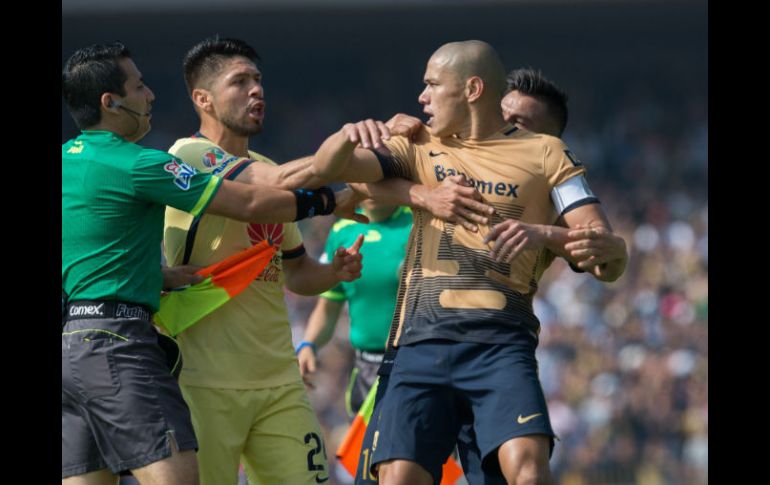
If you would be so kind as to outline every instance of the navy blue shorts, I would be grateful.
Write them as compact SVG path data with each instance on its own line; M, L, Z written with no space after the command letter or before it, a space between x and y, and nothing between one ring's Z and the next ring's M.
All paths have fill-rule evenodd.
M178 365L178 355L169 355L170 342L159 343L159 335L149 321L139 318L70 318L62 328L62 479L106 468L115 473L144 466L170 456L174 446L180 450L198 449L189 412L173 373Z
M437 340L429 340L401 346L398 351L387 388L381 403L377 418L372 461L374 465L387 460L403 459L417 462L432 474L436 483L440 483L441 467L460 438L461 461L464 452L477 459L469 464L478 468L479 456L484 474L499 475L499 465L496 451L500 445L515 437L538 434L554 437L543 392L538 378L535 351L538 342L529 335L521 334L520 340L507 344L486 344ZM472 475L481 476L480 470L467 470Z

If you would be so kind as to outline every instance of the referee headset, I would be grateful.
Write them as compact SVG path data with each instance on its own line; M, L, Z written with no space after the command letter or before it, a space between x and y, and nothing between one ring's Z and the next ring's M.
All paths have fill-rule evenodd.
M108 108L117 108L122 109L133 115L142 117L146 117L150 115L149 113L141 113L131 109L124 106L117 100L111 99Z

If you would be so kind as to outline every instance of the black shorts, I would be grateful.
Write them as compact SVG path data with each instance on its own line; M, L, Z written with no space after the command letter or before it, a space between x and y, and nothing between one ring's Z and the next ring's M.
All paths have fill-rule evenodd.
M140 317L102 318L69 316L62 330L62 478L108 468L114 473L141 467L171 456L173 442L179 450L198 449L188 408L169 366L176 360L169 357L159 344L159 335L150 322Z
M523 334L520 341L507 344L485 344L435 340L422 341L399 348L377 418L372 465L388 460L401 459L417 462L432 474L436 483L440 481L441 467L453 450L462 427L471 424L460 441L462 445L476 448L473 453L480 458L473 465L492 475L499 474L496 450L503 443L518 436L538 434L554 437L549 418L544 395L538 377L535 357L536 339ZM472 475L480 476L477 470L470 470Z
M475 438L472 423L464 423L459 430L457 441L458 456L462 464L464 474L468 483L472 485L476 484L493 485L506 485L507 483L500 469L481 469L481 453ZM378 481L375 467L372 462L373 451L376 447L375 439L379 437L379 424L382 405L390 377L389 372L379 376L379 382L375 398L375 405L362 442L357 470L355 476L354 485L378 485Z
M357 413L367 396L377 377L377 372L382 360L383 352L371 352L356 350L355 364L350 377L346 392L346 409L351 420L354 419Z

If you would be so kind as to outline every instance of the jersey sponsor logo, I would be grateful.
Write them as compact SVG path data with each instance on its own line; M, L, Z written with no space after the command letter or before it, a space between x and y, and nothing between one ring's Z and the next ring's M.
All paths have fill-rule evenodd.
M67 151L67 153L78 154L82 152L84 148L83 141L81 140L77 140L73 142L73 146L70 147Z
M174 184L178 186L181 189L186 191L191 187L191 179L197 172L197 170L185 163L173 159L164 166L164 170L174 175Z
M115 313L115 317L136 318L149 321L150 317L149 313L140 307L136 306L130 306L120 303L122 304L118 304Z
M103 316L104 314L102 309L105 303L102 303L98 305L79 305L71 306L69 310L69 316L89 316L94 315Z
M240 157L228 154L222 150L216 147L212 147L202 155L202 162L204 166L209 168L216 167L211 173L216 175L223 171L234 162L238 161Z
M221 149L217 148L212 148L202 154L202 162L205 167L213 167L217 165L223 158L225 154Z
M269 243L280 245L284 238L284 224L258 224L254 223L247 226L247 233L252 244L257 244L264 240L268 240Z
M574 166L578 167L583 165L583 164L577 157L574 153L569 150L564 149L564 152L566 156L567 156Z
M211 172L214 176L222 172L228 168L233 162L237 162L241 158L237 156L230 156L223 161L220 166L215 169Z
M247 234L252 244L256 244L267 239L269 243L280 245L284 239L284 224L258 224L254 223L247 225ZM273 256L271 260L262 272L256 279L256 281L277 282L280 280L281 268L281 252L276 252Z
M542 415L542 413L536 413L522 418L521 413L517 418L517 423L520 424L524 424L538 416Z
M433 166L437 182L443 181L447 176L458 175L464 175L480 193L485 194L496 195L505 197L518 198L517 190L520 186L504 182L499 182L473 179L466 174L458 171L453 168L437 164Z

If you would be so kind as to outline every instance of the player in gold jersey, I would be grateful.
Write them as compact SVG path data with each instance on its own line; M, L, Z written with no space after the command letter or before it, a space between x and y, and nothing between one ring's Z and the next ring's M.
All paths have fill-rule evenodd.
M426 88L418 98L429 118L429 128L418 133L413 142L398 136L391 139L384 124L370 120L348 125L327 140L318 151L315 162L318 176L335 176L355 169L359 180L372 181L394 174L434 187L449 175L464 174L495 209L492 226L480 225L478 232L439 220L417 209L399 294L399 324L396 341L399 348L381 412L373 459L382 483L438 483L440 467L454 445L460 426L471 422L486 470L498 471L508 483L550 483L548 460L553 435L534 357L540 325L531 308L539 277L553 259L546 250L565 257L568 229L552 226L561 216L568 228L583 227L585 232L610 231L609 224L584 178L585 168L559 139L518 129L504 121L500 107L505 74L496 52L487 44L478 41L444 44L429 60L425 75ZM626 255L597 265L602 279L614 280L623 272ZM579 266L591 267L591 254L578 253Z

